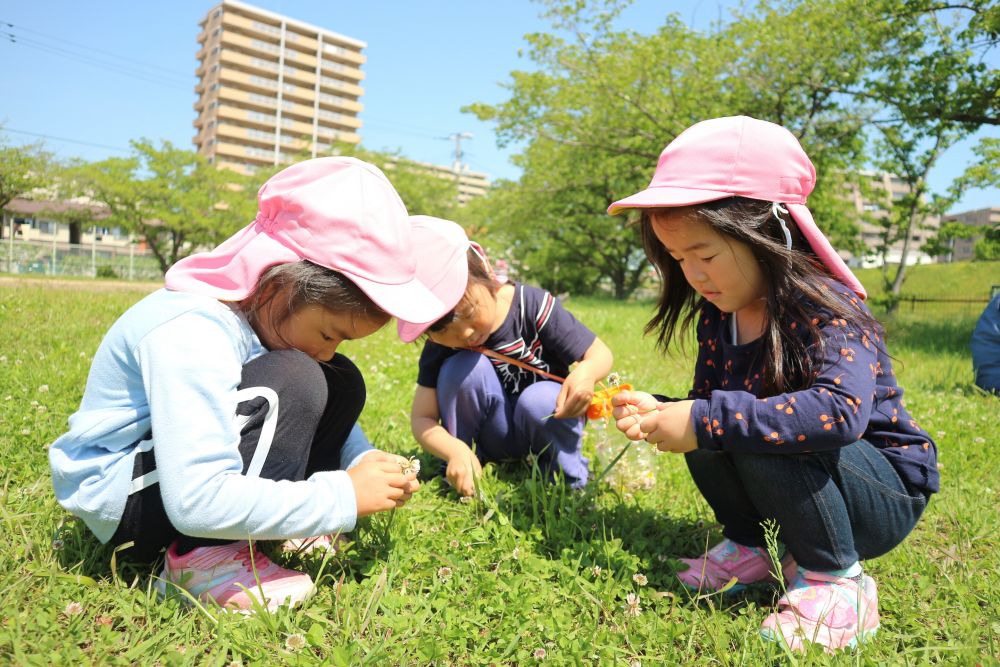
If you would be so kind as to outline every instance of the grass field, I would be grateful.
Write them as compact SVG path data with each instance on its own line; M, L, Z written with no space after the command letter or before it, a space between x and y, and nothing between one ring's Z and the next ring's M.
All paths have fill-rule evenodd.
M0 664L157 664L168 665L289 664L466 665L591 664L597 665L772 664L793 660L758 637L757 629L777 594L766 588L730 596L692 596L675 583L676 558L697 554L719 537L709 509L697 493L679 456L658 455L656 488L632 495L601 485L577 494L544 482L526 465L487 468L483 502L463 504L439 481L425 475L437 467L424 456L425 487L403 511L361 520L348 548L333 558L292 557L285 562L308 571L320 583L317 595L300 609L247 618L188 608L175 601L159 602L149 587L151 568L129 564L98 543L53 501L45 450L78 406L92 355L108 325L144 293L141 289L91 292L78 285L0 284L0 524ZM882 627L874 644L830 658L818 651L798 660L802 664L996 664L1000 658L1000 476L998 401L973 388L967 342L976 317L903 317L888 323L888 340L911 412L939 443L943 488L910 538L891 554L865 564L880 586ZM389 329L341 348L365 371L370 400L361 422L378 447L416 455L407 417L419 348L398 343ZM680 353L662 360L639 335L650 305L574 299L567 305L613 347L617 369L638 387L676 394L686 391L693 362Z

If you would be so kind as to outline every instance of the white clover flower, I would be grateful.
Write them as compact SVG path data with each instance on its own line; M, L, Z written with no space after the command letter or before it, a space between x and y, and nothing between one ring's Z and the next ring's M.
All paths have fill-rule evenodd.
M52 549L56 551L63 549L64 545L64 540L58 538L52 539Z
M68 616L72 616L80 614L85 610L82 604L76 601L73 601L68 603L64 609L64 614Z
M21 435L25 435L26 436L31 434L31 430L28 428L23 428L20 432Z
M600 576L602 572L602 567L598 565L594 565L591 569L591 573L595 578Z
M49 387L47 384L43 384L38 387L37 391L41 393L47 392L49 391Z
M297 652L306 647L306 639L301 633L292 633L286 638L285 647L290 651Z
M452 569L447 566L442 566L437 570L437 575L441 580L446 581L452 576Z
M626 615L636 617L640 615L642 610L639 597L633 593L629 593L626 597L626 603L623 607L625 611Z
M540 647L536 649L533 653L534 658L541 660L545 659L547 654L545 649Z
M420 469L420 460L415 457L401 459L400 464L401 470L403 474L410 474L419 475Z
M633 581L640 586L645 586L648 582L647 577L642 573L637 573L632 576Z
M516 560L517 559L519 559L520 552L519 551L519 547L515 547L512 552L512 558Z

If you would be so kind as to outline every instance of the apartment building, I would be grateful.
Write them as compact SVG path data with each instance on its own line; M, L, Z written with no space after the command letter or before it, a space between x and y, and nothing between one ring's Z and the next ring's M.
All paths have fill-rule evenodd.
M864 213L878 220L888 216L894 202L904 198L910 191L909 185L895 175L886 173L863 172L862 176L867 179L870 192L867 196L857 188L853 188L849 195L858 214L862 241L869 252L862 256L854 256L847 253L845 258L850 266L868 268L882 265L883 259L877 250L881 243L882 227L865 219ZM925 221L925 228L911 230L911 240L907 261L907 265L933 263L937 260L920 249L936 233L940 225L940 219L936 216L932 216ZM891 245L885 257L885 262L891 264L900 262L904 240L899 240Z
M259 167L289 162L299 155L325 154L333 141L359 143L361 101L365 42L234 0L224 0L210 10L200 24L196 94L195 144L197 151L218 166L248 173Z
M975 227L980 227L984 229L1000 227L1000 207L989 207L944 216L944 222L957 222ZM974 245L982 236L981 234L970 238L959 238L951 240L951 252L941 260L947 262L972 260L974 253Z
M426 168L428 172L444 180L452 180L456 182L458 187L457 198L459 205L466 205L472 198L483 196L488 192L490 185L488 174L480 172L469 171L465 166L456 164L450 167L421 162L417 162L420 166Z

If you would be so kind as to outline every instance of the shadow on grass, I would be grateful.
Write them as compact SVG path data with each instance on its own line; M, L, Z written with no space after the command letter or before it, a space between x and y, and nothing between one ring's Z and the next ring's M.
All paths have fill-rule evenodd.
M59 552L58 561L63 570L69 574L86 576L97 581L119 579L124 585L145 588L150 574L159 574L162 564L162 557L146 560L133 558L128 549L116 551L114 547L100 543L81 520L70 517L58 532L58 539L62 540L63 545Z
M907 348L926 352L968 354L971 335L975 324L975 318L964 317L950 320L943 319L939 320L917 319L904 315L885 319L881 322L886 331L890 354L895 354L898 349Z

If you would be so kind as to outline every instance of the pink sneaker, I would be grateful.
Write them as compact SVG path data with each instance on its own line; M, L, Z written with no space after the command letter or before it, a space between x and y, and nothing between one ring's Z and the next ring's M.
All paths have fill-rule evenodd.
M688 565L689 569L676 573L679 580L688 588L704 592L715 592L723 589L733 577L737 577L737 583L725 591L730 592L738 591L753 583L772 583L776 581L770 556L764 548L744 546L726 538L700 557L693 559L679 559ZM790 581L798 567L789 552L780 560L785 581Z
M262 553L254 548L251 562L251 542L241 541L218 546L199 547L183 555L178 555L175 541L166 552L164 568L154 585L162 597L167 594L167 584L185 590L200 601L214 603L226 608L247 612L253 612L253 599L272 612L285 603L293 607L314 593L315 587L309 575L281 567L272 562Z
M860 585L852 579L802 569L778 603L779 610L767 617L760 628L761 635L772 641L783 642L792 650L805 650L805 642L821 643L827 653L845 647L852 647L873 637L880 626L876 585L871 577L864 574Z
M318 550L327 551L332 555L345 543L349 541L344 535L339 533L334 535L323 535L305 538L295 538L286 540L282 543L281 547L284 552L290 553L294 553L302 555L311 553Z

